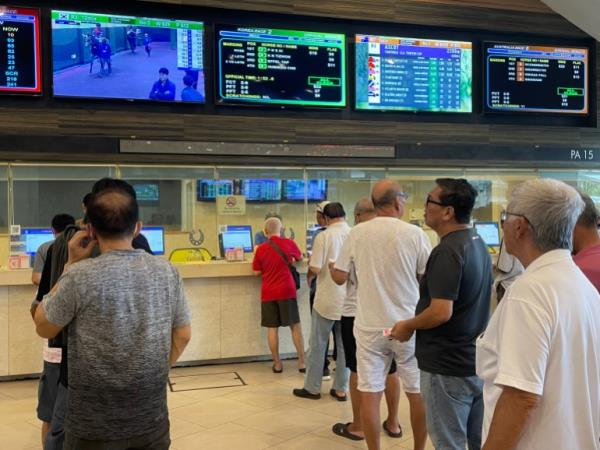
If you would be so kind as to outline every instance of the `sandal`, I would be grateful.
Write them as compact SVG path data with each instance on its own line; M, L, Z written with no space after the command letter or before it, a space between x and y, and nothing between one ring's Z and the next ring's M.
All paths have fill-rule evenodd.
M335 399L338 401L343 402L347 401L347 395L338 395L335 389L331 389L330 391L330 395Z
M279 374L283 372L283 367L279 368L281 369L276 369L275 365L273 365L272 368L273 373Z
M351 423L336 423L332 428L333 433L337 435L351 440L358 441L364 440L364 437L359 436L352 433L347 429Z
M398 433L392 432L387 428L387 424L385 420L382 425L383 429L389 437L394 438L400 438L403 436L403 432L401 427L399 424L399 428L400 430Z

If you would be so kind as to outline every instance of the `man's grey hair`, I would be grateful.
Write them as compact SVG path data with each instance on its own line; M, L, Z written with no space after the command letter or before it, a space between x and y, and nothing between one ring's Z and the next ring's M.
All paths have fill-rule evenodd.
M574 226L584 207L584 203L578 191L561 181L552 179L533 179L522 183L514 189L507 211L511 213L525 216L531 225L534 243L540 251L545 252L557 249L572 249L572 238Z
M266 220L264 224L265 234L268 236L279 236L283 225L280 219L276 217L271 217Z
M578 219L577 224L585 228L595 229L598 228L598 222L600 218L598 211L593 201L589 195L582 191L578 191L585 205L584 209Z
M359 199L356 204L354 210L354 214L377 214L371 198L367 197L362 197L364 198Z

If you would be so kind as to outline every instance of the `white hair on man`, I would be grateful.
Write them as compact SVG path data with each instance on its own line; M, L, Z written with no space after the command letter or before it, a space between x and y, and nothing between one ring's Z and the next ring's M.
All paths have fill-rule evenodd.
M264 226L265 235L269 237L272 236L279 236L283 225L280 219L276 217L270 217L265 221Z
M364 198L359 199L356 204L354 210L354 214L377 214L371 198L367 197L362 197Z
M513 214L521 215L527 219L531 227L534 243L540 251L545 252L557 249L571 249L573 230L579 216L584 208L584 203L576 189L559 180L551 179L533 179L522 183L514 189L507 211Z

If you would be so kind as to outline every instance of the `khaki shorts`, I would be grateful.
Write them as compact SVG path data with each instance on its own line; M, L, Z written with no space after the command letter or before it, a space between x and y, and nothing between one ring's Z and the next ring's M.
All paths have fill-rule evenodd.
M385 388L385 382L393 360L395 360L397 368L397 373L402 383L402 386L406 393L420 393L420 373L415 355L415 335L405 344L382 335L384 330L372 332L359 330L355 325L354 330L357 346L357 358L358 390L365 392L382 392Z

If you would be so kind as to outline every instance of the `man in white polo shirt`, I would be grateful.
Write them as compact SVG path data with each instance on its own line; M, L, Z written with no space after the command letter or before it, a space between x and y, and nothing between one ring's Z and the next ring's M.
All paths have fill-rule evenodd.
M402 343L391 339L383 333L392 328L396 322L414 317L419 295L418 276L424 273L431 246L428 237L420 228L400 220L403 214L406 196L398 183L391 180L381 180L373 187L372 198L378 217L357 225L352 230L334 266L337 271L348 273L354 265L358 287L357 296L357 308L354 326L357 348L358 389L361 394L360 412L365 436L369 450L380 450L380 417L379 406L392 360L396 361L397 371L410 404L415 450L424 450L427 435L424 405L421 398L419 370L415 356L415 339Z
M345 286L338 286L331 278L328 267L329 262L336 260L343 243L348 235L350 228L345 219L345 212L341 203L333 202L326 205L323 212L327 222L327 229L316 236L309 265L309 270L317 275L317 287L311 322L311 331L304 387L300 389L294 389L293 394L299 397L316 400L320 398L323 370L323 360L329 344L329 333L334 329L337 348L336 371L330 395L340 401L347 401L346 393L348 389L348 370L346 366L341 335L341 325L340 321L346 292Z
M485 332L477 341L477 373L484 381L484 409L483 434L484 450L600 450L600 295L572 260L570 251L574 226L583 208L583 201L576 190L562 182L550 179L537 179L525 182L516 188L507 209L503 214L503 229L507 250L521 261L526 270L510 287L495 312Z

